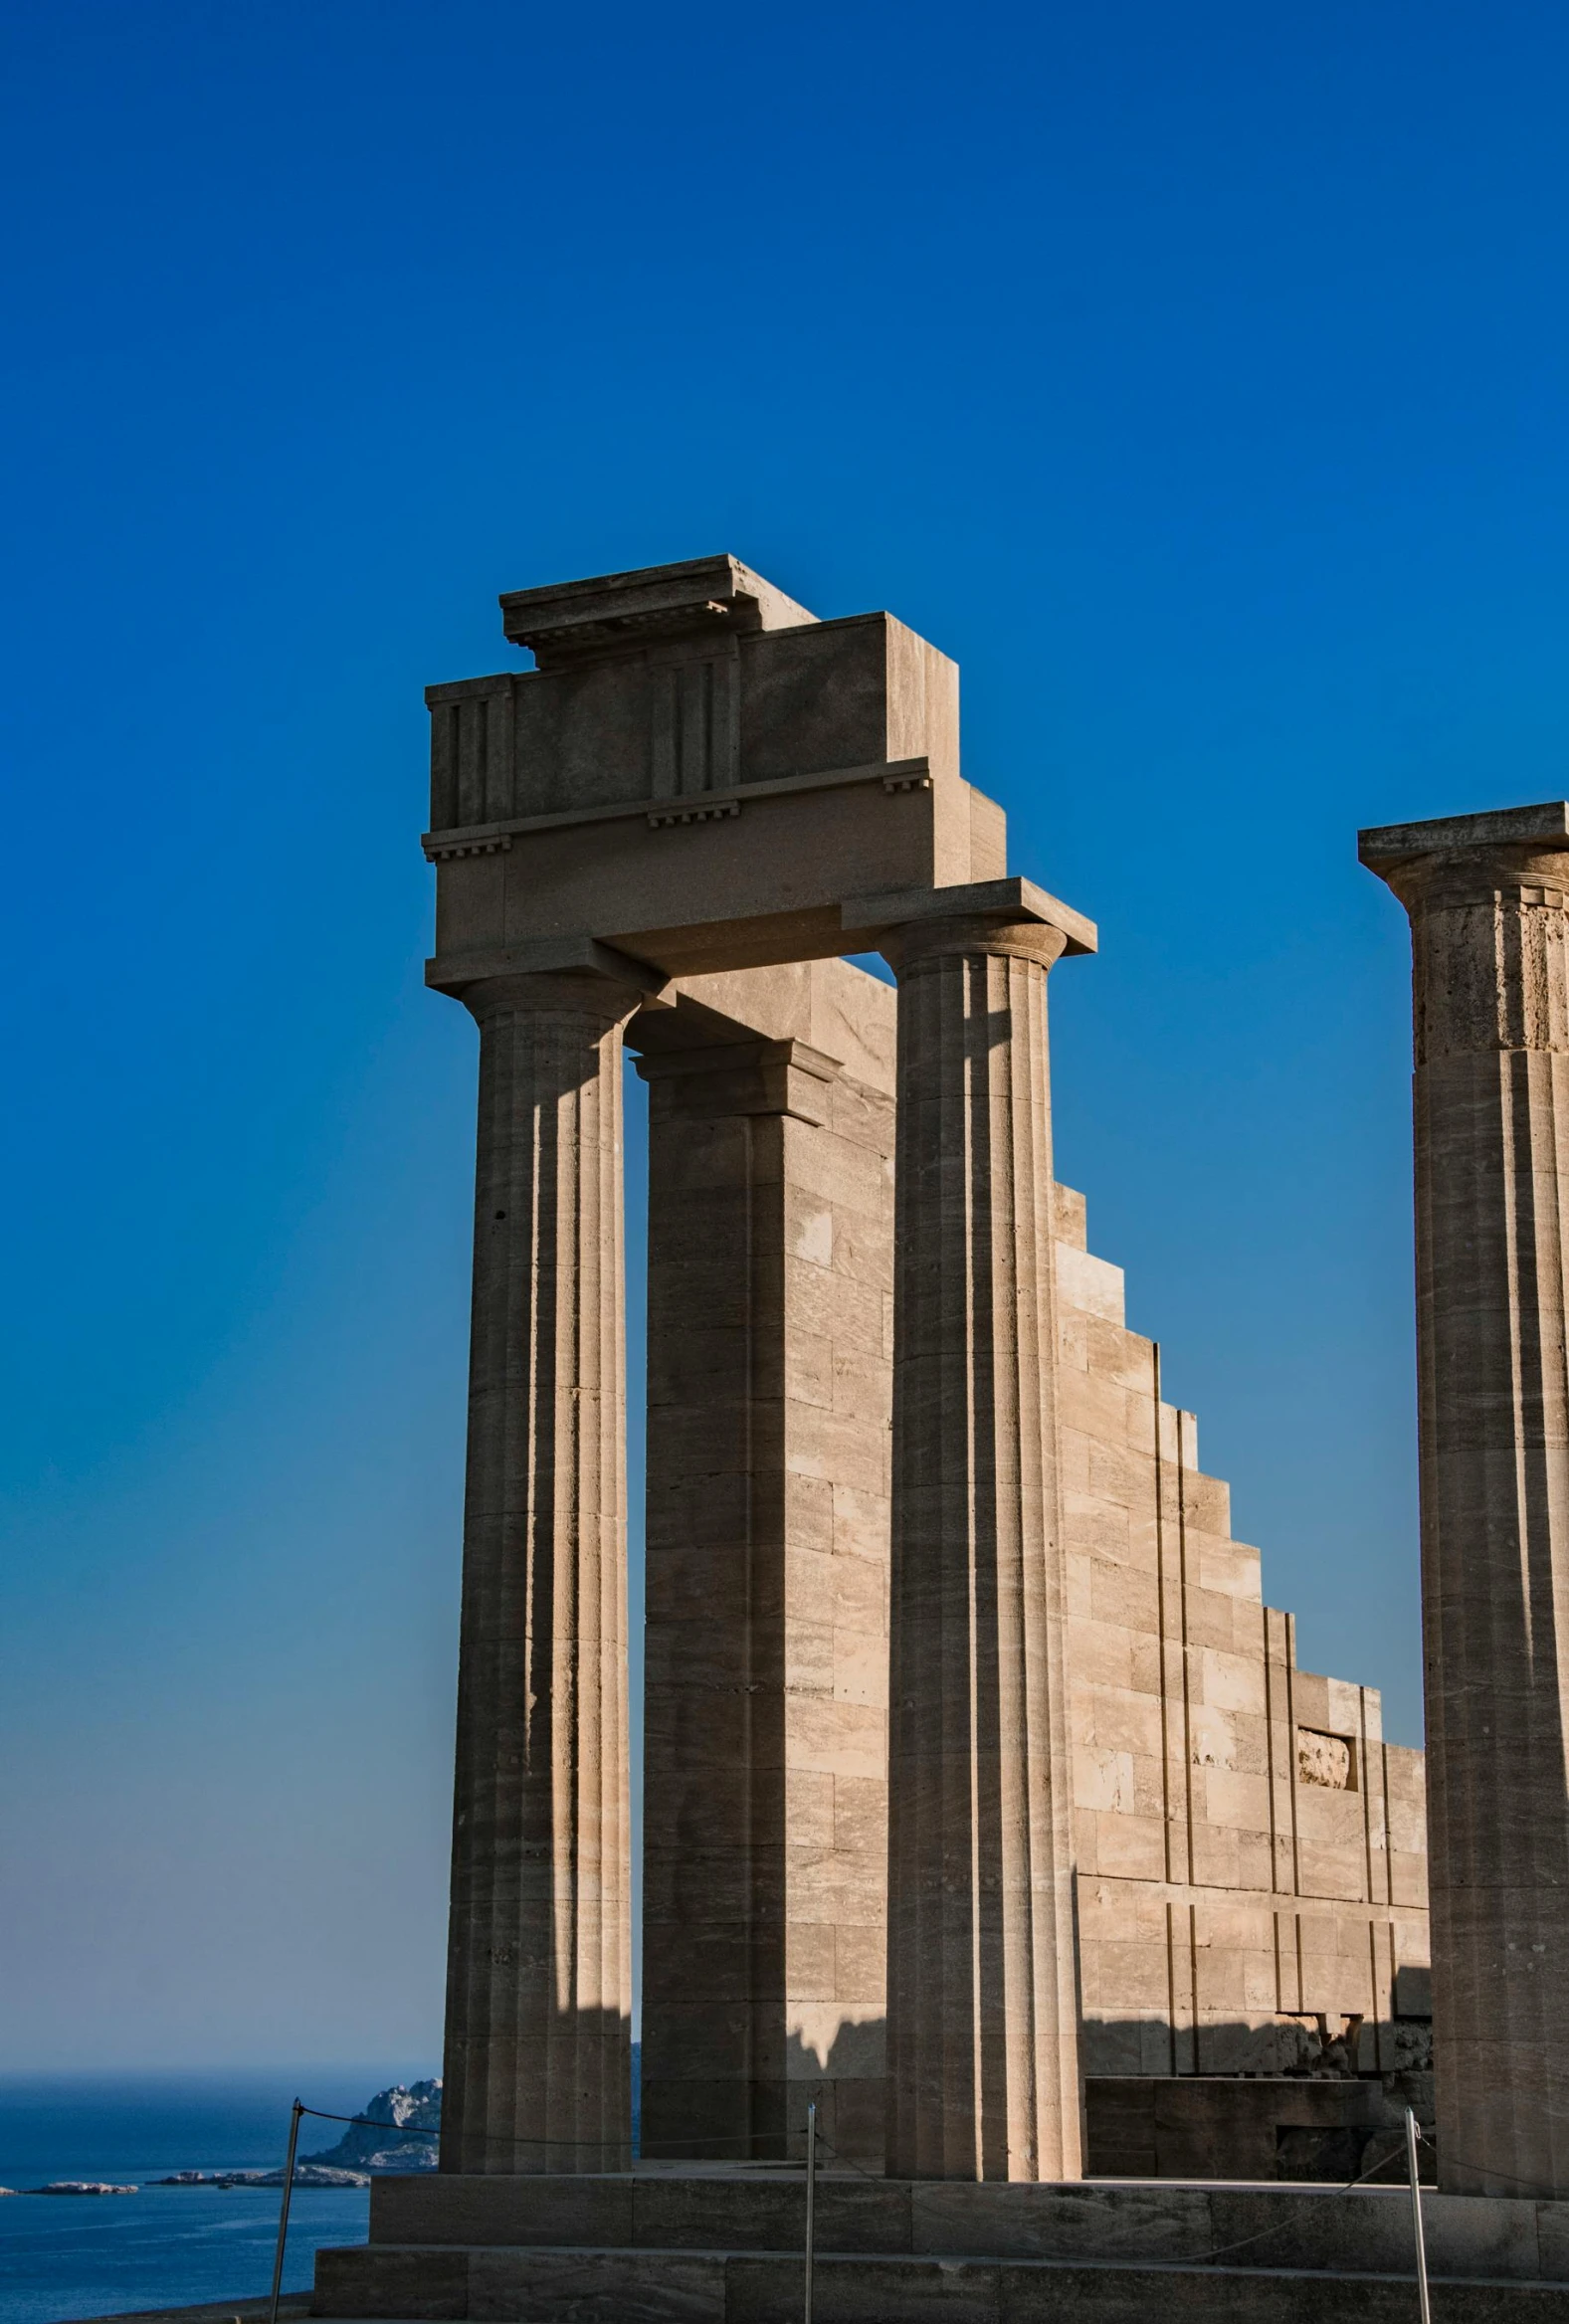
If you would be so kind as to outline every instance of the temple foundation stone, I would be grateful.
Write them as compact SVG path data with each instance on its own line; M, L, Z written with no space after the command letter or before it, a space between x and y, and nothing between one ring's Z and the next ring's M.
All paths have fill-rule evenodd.
M1569 1784L1566 1780L1566 1716L1569 1712L1569 1396L1565 1336L1566 1224L1569 1220L1569 805L1557 804L1362 833L1361 859L1390 885L1410 913L1414 953L1416 1229L1424 1642L1429 1787L1434 2035L1441 2183L1449 2192L1569 2197Z
M641 997L637 988L590 973L499 977L459 988L480 1026L481 1048L469 1437L441 2168L473 2174L622 2170L629 2162L631 1981L627 1668L622 1108L622 1030Z
M984 886L936 896L882 940L899 980L895 1250L889 1794L888 2172L907 2178L1062 2180L1079 2176L1081 2148L1067 1717L1065 1562L1057 1439L1058 1350L1046 983L1069 935L1020 901L1027 882L998 882L1013 895L989 900Z

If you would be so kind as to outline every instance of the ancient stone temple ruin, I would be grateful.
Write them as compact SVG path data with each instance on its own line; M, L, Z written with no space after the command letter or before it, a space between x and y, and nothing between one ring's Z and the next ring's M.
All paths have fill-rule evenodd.
M322 2255L317 2312L389 2316L740 2315L727 2249L800 2248L778 2208L814 2102L857 2251L883 2255L1011 2249L978 2182L1331 2177L1423 2083L1431 2014L1422 1755L1384 1741L1376 1690L1296 1668L1291 1617L1263 1603L1259 1551L1232 1538L1227 1486L1200 1469L1196 1421L1163 1397L1160 1346L1126 1326L1121 1269L1089 1249L1085 1202L1053 1173L1047 989L1096 949L1093 924L1008 867L1003 812L962 777L955 665L885 613L822 622L727 556L504 596L505 635L536 667L431 687L437 987L479 1025L480 1088L471 1393L442 2175L377 2188L369 2250ZM630 2179L632 1996L621 1075L629 1050L650 1090L642 2166ZM1550 1656L1557 1467L1540 1484L1539 1653ZM1505 1732L1522 1755L1548 1730L1556 1664ZM1167 2211L1138 2248L1174 2260L1199 2228ZM922 2182L969 2182L968 2209L931 2224ZM699 2245L720 2267L699 2297L669 2255ZM1508 1856L1509 1812L1494 1787L1494 1861ZM1480 1746L1441 1719L1450 1768ZM1544 2147L1535 2192L1569 2194ZM1532 1942L1544 1915L1522 1907L1508 1927ZM846 956L889 963L897 990Z

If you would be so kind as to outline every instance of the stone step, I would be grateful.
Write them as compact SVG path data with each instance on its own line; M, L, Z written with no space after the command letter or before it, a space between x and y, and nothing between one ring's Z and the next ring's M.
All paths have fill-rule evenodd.
M1065 2315L1088 2324L1150 2324L1151 2317L1190 2317L1220 2324L1416 2324L1419 2297L1413 2275L1219 2266L1142 2265L931 2254L921 2255L819 2254L814 2269L814 2324L1055 2324ZM346 2324L373 2318L430 2324L474 2318L489 2324L798 2324L804 2300L801 2252L574 2248L557 2246L403 2249L371 2246L318 2252L313 2317ZM1445 2277L1431 2281L1434 2324L1485 2324L1510 2319L1569 2324L1569 2282Z
M1185 2266L1236 2251L1240 2262L1276 2269L1412 2276L1414 2247L1409 2192L1403 2188L1126 2181L1074 2183L899 2181L820 2175L815 2196L818 2253ZM801 2173L672 2170L600 2176L395 2175L372 2182L368 2251L429 2255L521 2247L717 2252L800 2252L805 2236L805 2187ZM1427 2192L1422 2197L1429 2264L1435 2276L1569 2282L1569 2204Z

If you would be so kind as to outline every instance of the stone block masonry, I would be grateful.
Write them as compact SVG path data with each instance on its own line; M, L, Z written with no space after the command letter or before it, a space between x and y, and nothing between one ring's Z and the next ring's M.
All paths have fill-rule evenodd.
M1422 1754L1385 1742L1377 1690L1296 1669L1293 1619L1263 1604L1260 1552L1231 1538L1227 1486L1199 1469L1197 1421L1162 1398L1159 1346L1125 1326L1122 1271L1086 1251L1084 1198L1057 1188L1061 1399L1083 2072L1089 2075L1279 2073L1318 2056L1320 2016L1339 2038L1355 2018L1349 2069L1391 2072L1426 2060L1426 2027L1397 2011L1399 1973L1428 1964Z
M862 972L833 961L803 971L748 971L722 997L694 979L675 1012L648 1012L639 1037L651 1044L639 1063L650 1084L650 1231L642 2140L645 2155L783 2156L799 2147L809 2098L839 2153L881 2165L883 2135L893 994ZM715 1040L714 998L776 1023L791 1021L778 1007L804 986L808 1030L853 1050L864 1076L853 1074L801 1035ZM857 1019L858 1039L843 1040L844 1018Z

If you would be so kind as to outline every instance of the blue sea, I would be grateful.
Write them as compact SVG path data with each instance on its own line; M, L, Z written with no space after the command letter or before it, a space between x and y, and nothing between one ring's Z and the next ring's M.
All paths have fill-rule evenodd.
M434 2070L428 2063L247 2074L0 2077L0 2186L20 2190L63 2178L137 2185L135 2196L77 2198L20 2194L0 2200L0 2324L41 2324L151 2308L265 2296L270 2289L281 2191L159 2187L150 2182L175 2171L282 2167L294 2096L343 2115L359 2111L377 2088ZM367 2232L368 2191L294 2188L284 2288L306 2289L318 2245L363 2242ZM333 2145L342 2126L305 2120L300 2153Z

